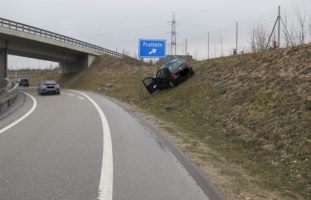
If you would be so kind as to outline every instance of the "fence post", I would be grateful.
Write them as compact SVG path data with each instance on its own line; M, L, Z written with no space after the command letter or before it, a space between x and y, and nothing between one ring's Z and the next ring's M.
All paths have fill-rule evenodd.
M208 31L208 59L210 59L210 33Z
M238 55L238 22L236 22L236 55Z
M281 6L278 6L278 48L282 47L281 46L280 43L281 39L280 41L281 33Z

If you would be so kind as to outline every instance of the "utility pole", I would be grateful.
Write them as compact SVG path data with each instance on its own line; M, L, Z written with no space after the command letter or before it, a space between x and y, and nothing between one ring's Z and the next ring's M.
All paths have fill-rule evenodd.
M210 33L208 31L208 59L210 59Z
M215 43L214 48L214 58L218 57L217 56L217 47Z
M171 53L172 55L176 55L176 45L177 47L176 38L176 26L175 13L173 13L171 25Z
M277 24L278 26L278 42L277 46L280 47L281 30L281 23L282 19L281 16L281 6L278 6L278 15L274 25L271 33L269 37L268 41L266 45L265 50L267 49L270 43L272 37L275 32L276 26Z
M238 22L236 22L236 56L238 53Z
M280 45L281 31L281 6L278 6L278 45L277 45L280 49Z
M220 37L220 41L221 53L221 57L223 57L223 38L221 33Z

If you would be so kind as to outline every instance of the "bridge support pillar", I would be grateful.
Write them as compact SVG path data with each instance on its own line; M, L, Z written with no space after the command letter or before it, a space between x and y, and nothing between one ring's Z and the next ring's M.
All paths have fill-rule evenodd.
M89 55L84 55L78 58L76 62L68 63L60 63L60 69L61 73L65 74L72 73L76 73L81 72L88 69L91 65L95 59L96 57L97 56Z
M77 71L76 64L74 63L67 63L61 62L63 63L59 63L60 71L60 73L64 74L75 73L80 71Z
M5 87L5 80L7 72L7 48L0 48L0 90Z
M94 60L95 60L96 56L90 55L85 55L84 57L83 55L82 62L83 66L87 69L90 67Z

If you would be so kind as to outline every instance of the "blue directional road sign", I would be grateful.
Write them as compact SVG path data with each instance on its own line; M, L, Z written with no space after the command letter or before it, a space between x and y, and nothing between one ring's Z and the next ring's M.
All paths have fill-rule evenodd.
M158 39L153 40L149 39L140 39L139 42L139 57L144 58L162 58L166 56L166 40L156 40Z

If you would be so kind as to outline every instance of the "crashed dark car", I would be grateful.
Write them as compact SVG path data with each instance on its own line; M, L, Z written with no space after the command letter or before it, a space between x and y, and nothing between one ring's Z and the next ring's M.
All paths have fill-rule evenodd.
M60 85L54 80L46 80L41 82L38 88L38 93L39 95L48 94L55 94L59 95L60 93Z
M161 67L160 68L157 72L155 76L156 77L148 77L143 80L143 83L146 88L150 94L154 92L159 89L160 90L177 86L180 83L186 80L194 74L194 72L192 68L189 63L181 59L175 59L168 62Z

